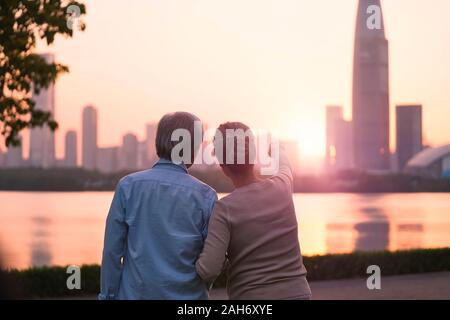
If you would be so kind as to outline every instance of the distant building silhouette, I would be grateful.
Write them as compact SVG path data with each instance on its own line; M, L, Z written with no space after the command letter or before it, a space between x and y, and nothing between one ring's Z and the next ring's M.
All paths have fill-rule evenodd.
M22 143L19 146L9 146L4 157L4 166L7 168L15 168L22 167L24 163L23 155ZM22 138L20 136L19 138L21 142L22 142Z
M347 121L342 119L336 121L335 155L335 165L338 170L351 169L354 167L353 137L353 124L351 121Z
M138 167L138 159L139 143L137 137L133 133L129 133L123 136L122 142L122 146L120 152L120 169L127 170L136 170Z
M105 173L113 173L119 171L119 147L104 147L102 148L98 148L97 151L97 168L100 172Z
M157 122L154 122L146 124L146 135L145 139L147 146L147 166L151 166L155 161L157 157L156 152L156 148L155 143L157 128Z
M29 162L32 167L38 167L47 168L55 165L55 137L54 132L50 130L47 126L42 127L38 127L30 129ZM55 92L54 85L52 82L47 89L42 89L39 94L32 98L35 100L35 107L39 110L50 112L54 117L55 111ZM54 54L42 54L41 56L49 63L53 63L55 60Z
M388 42L385 36L384 22L382 17L380 0L359 0L355 36L353 78L353 105L352 114L355 163L356 167L363 170L380 171L390 170L389 133L389 81ZM371 15L367 11L371 5L379 7L381 24L379 29L372 29L368 27L368 21Z
M81 166L88 170L98 170L104 173L111 173L123 170L128 171L150 168L157 159L155 143L157 127L157 122L145 124L145 138L140 141L134 133L129 133L123 136L121 146L98 147L98 111L94 106L88 105L82 109ZM22 146L7 148L4 153L0 148L0 167L11 168L16 168L30 166L44 168L73 168L78 166L78 133L74 130L67 131L65 135L65 144L64 157L56 160L55 153L55 138L52 131L42 128L32 129L30 136L30 159L24 159ZM44 90L35 98L38 106L43 110L54 112L54 89L51 85L48 90ZM48 61L55 58L51 55L44 55Z
M98 121L97 110L92 106L87 106L83 109L82 118L82 167L89 170L93 170L97 168L97 141Z
M417 154L410 160L408 162L405 168L405 172L413 175L417 175L434 178L450 178L450 144L438 147L432 148L427 148Z
M138 168L141 169L145 169L149 168L150 164L150 162L148 158L148 145L146 140L142 141L139 141L138 144Z
M422 105L401 105L396 107L396 149L398 165L398 170L403 171L408 161L415 155L419 153L423 149L422 132Z
M343 119L343 109L339 106L327 106L326 111L326 167L327 171L332 171L345 169L349 169L353 167L353 151L352 122Z
M327 166L327 169L331 169L335 166L336 156L336 126L338 121L343 119L343 110L341 106L326 106L326 147L325 162Z
M66 133L65 140L65 147L64 166L67 167L72 168L77 166L77 135L76 131L72 130L71 130Z

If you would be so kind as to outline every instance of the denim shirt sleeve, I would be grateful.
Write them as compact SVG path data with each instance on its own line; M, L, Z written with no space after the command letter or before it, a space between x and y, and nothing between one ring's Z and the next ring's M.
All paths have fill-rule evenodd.
M204 223L202 231L202 236L204 241L206 238L208 233L208 229L209 221L213 211L215 203L218 199L217 194L215 191L211 191L208 195L206 199L205 208L203 213L204 217Z
M103 254L101 270L101 291L98 297L101 300L117 299L122 271L124 257L126 246L126 242L128 227L125 221L125 214L126 210L125 203L125 196L122 183L119 184L113 198L106 222L106 228L105 233Z

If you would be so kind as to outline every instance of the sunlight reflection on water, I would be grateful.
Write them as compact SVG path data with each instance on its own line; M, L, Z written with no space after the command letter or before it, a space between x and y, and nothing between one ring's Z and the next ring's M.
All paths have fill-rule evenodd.
M299 237L303 255L351 252L357 250L394 250L418 248L450 247L450 194L295 194L294 198L299 226ZM0 192L1 209L0 214L0 242L6 267L26 268L32 266L100 263L103 243L104 223L112 196L111 192L42 193L36 192Z

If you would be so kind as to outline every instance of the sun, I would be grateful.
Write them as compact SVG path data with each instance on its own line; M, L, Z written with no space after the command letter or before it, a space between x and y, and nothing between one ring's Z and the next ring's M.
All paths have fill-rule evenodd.
M310 128L304 130L297 138L300 156L313 157L320 157L324 156L325 150L325 142L324 135L314 128Z
M320 145L315 141L307 139L302 139L298 141L298 145L300 154L304 156L312 156L317 157L315 156L320 156L324 153Z

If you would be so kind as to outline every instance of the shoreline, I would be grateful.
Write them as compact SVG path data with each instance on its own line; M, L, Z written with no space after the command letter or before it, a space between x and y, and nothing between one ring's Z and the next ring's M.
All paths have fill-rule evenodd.
M417 192L424 193L450 193L450 179L416 176L393 172L383 175L379 175L355 171L334 174L322 174L318 175L308 174L298 174L294 176L293 188L296 193L413 193ZM46 191L50 192L67 191L73 192L92 191L114 191L119 180L132 172L127 171L110 173L102 173L98 171L89 171L81 168L63 169L65 168L43 169L26 167L13 169L0 168L0 191ZM231 192L234 188L229 180L221 171L215 168L207 170L192 169L189 173L198 179L214 188L217 192L224 193Z

